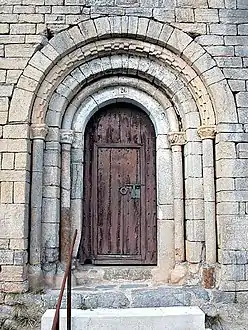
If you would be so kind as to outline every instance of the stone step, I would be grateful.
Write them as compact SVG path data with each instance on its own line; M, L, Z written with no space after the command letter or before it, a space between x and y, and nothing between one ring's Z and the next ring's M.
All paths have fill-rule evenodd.
M210 293L205 289L193 286L187 287L164 285L155 287L144 282L134 283L121 283L117 284L110 283L108 284L91 286L87 285L75 287L72 291L72 307L76 309L116 308L143 308L160 307L183 306L201 306L207 304L210 300ZM55 308L57 300L59 294L59 290L49 290L43 297L44 301L46 301L46 305L51 309ZM62 308L66 308L66 295L65 293L62 303ZM215 295L221 295L221 292L216 292Z
M85 310L86 311L72 309L72 326L73 330L148 330L205 330L205 314L197 307L169 307L165 308L135 308L114 310L112 309ZM55 312L55 310L47 310L42 318L41 330L50 330L51 328ZM66 310L61 310L60 317L60 330L66 330Z
M153 267L147 266L120 266L116 267L106 266L82 265L77 265L76 269L73 271L74 283L77 285L83 285L104 284L109 282L114 283L132 282L146 281L150 282L152 278L152 272Z

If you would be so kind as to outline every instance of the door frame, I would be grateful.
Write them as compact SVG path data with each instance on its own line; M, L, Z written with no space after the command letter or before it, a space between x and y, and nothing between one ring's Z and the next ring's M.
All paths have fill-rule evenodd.
M151 170L153 174L146 185L145 169L147 165L145 155L150 152L150 149L145 151L145 144L138 142L137 143L131 142L115 143L97 142L93 144L92 152L88 155L87 160L91 166L92 197L90 201L91 217L90 215L91 240L91 260L92 264L108 264L125 265L125 260L128 265L132 264L141 265L155 265L157 262L157 248L158 244L157 239L157 222L152 214L157 215L157 190L156 167L156 134L154 125L149 117L141 108L129 103L124 102L120 102L121 105L120 112L124 103L124 111L128 110L131 116L132 111L135 111L136 115L140 116L142 129L140 133L147 128L150 133L146 132L145 137L146 144L152 146L151 155L146 157L150 158ZM98 185L98 151L100 148L133 149L139 150L139 181L141 184L141 198L139 202L140 208L139 214L140 219L139 230L140 239L138 244L140 253L131 255L109 254L98 254ZM153 187L155 194L152 204L150 211L150 216L146 214L147 209L141 205L147 205L147 195L149 192L148 183L152 183L151 187ZM105 106L105 112L111 111L111 107ZM155 235L154 240L148 241L151 237L155 230ZM149 245L149 242L154 242L154 250L150 249L152 245ZM121 218L122 225L121 227L124 231L124 218ZM123 211L123 197L121 200L121 207ZM85 171L83 175L83 180L85 180ZM84 139L86 133L87 125L84 134ZM88 127L90 133L92 127ZM85 242L83 236L81 241ZM118 108L115 105L115 112ZM153 142L148 142L147 138ZM121 235L125 235L123 231ZM83 249L84 244L81 245Z
M170 273L173 269L175 265L175 236L173 214L174 197L171 183L173 182L172 167L172 155L171 146L168 139L168 134L172 131L178 131L177 118L171 110L172 106L168 108L169 101L165 97L159 90L151 87L154 93L151 97L143 87L143 82L140 83L142 87L141 89L123 84L119 82L111 86L106 85L100 90L94 90L91 96L77 103L78 110L72 125L75 136L72 146L72 158L76 158L72 163L75 167L75 171L72 171L72 199L71 197L72 212L71 216L72 228L79 228L79 234L74 251L75 259L78 254L81 236L82 216L82 194L73 194L73 188L76 192L76 182L78 186L78 176L79 170L82 174L80 178L81 186L83 186L83 170L84 159L82 146L84 145L84 132L87 124L90 119L98 110L107 105L118 102L124 102L136 105L148 114L155 127L156 139L156 161L157 183L157 266L151 266L152 272L152 278L156 281L168 281L170 277ZM92 101L92 98L97 99L97 103ZM135 80L130 78L132 82Z

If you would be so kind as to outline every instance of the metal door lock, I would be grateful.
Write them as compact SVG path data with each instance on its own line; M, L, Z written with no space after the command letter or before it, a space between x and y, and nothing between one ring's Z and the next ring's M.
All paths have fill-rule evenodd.
M131 191L131 198L134 199L140 199L141 193L141 186L144 186L144 184L135 183L133 184L127 184L119 189L119 190L122 195L126 195L127 194L130 189Z

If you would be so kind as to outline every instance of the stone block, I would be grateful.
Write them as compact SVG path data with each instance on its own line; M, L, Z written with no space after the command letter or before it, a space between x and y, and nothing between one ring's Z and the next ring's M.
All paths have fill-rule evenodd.
M203 174L202 161L202 155L187 155L185 158L185 177L188 178L201 178Z
M246 87L245 86L245 81L237 80L233 80L229 79L228 82L232 91L245 91ZM241 118L240 121L240 122L244 122Z
M60 202L58 198L43 198L42 205L42 212L43 210L42 218L42 222L55 223L59 223L60 204L59 202Z
M148 29L146 35L146 40L150 41L154 41L157 42L161 33L163 26L163 24L158 22L156 22L152 20L150 20L148 27Z
M248 143L238 143L237 146L237 153L239 158L248 158Z
M217 160L216 169L216 174L218 178L223 177L244 177L248 176L248 168L246 167L246 163L247 163L246 159L222 159L218 161Z
M177 0L177 6L187 7L196 8L208 8L208 4L207 0Z
M22 72L22 70L9 70L8 69L7 74L6 82L10 84L16 84Z
M10 248L12 250L26 250L28 247L28 240L26 239L10 239L9 249Z
M0 237L5 239L8 238L12 238L16 239L25 238L27 237L28 228L27 217L28 212L28 208L26 205L22 204L1 204L0 207L0 211L1 216L0 221L1 226Z
M1 266L0 279L0 281L7 281L7 282L11 281L16 282L20 282L27 279L27 268L22 266Z
M87 20L87 21L80 23L79 26L81 32L85 39L87 39L89 41L97 38L97 34L95 26L93 21L91 20Z
M25 122L28 120L29 116L29 112L32 100L33 100L34 96L33 92L26 91L16 88L15 88L10 106L9 119L10 122ZM22 111L20 111L20 105L21 103L21 107ZM43 67L44 68L40 70L42 70L45 68Z
M20 138L20 139L24 138L24 139L29 137L29 126L26 124L15 124L13 125L5 125L3 131L3 138L7 138L14 139Z
M184 147L184 154L185 156L192 155L202 155L202 143L200 142L187 142Z
M0 97L0 112L4 112L8 111L9 104L9 100L8 97Z
M22 152L26 151L30 152L30 141L26 139L1 139L0 142L0 150L7 152Z
M225 159L228 158L235 159L237 154L236 153L235 143L233 142L220 142L215 145L216 151L216 160L219 160L225 158Z
M0 239L0 250L5 250L9 249L9 239Z
M186 199L199 199L203 198L203 179L201 178L192 178L190 177L185 180L185 193Z
M14 251L14 265L23 265L27 264L28 260L28 255L27 251Z
M29 183L29 173L25 171L17 170L1 170L0 173L0 181L6 181L10 182L17 181L21 182L24 181L28 181Z
M4 203L9 204L13 203L13 182L1 182L1 203L5 204Z
M96 330L100 327L104 330L111 329L122 330L126 329L128 330L149 329L153 330L172 329L183 330L190 326L191 330L205 330L204 319L204 313L197 307L167 307L169 308L123 309L116 310L106 309L99 309L96 311L88 311L72 310L72 317L75 330L86 329ZM46 330L50 329L53 321L55 310L49 310L43 315L42 319L41 330ZM66 325L65 318L66 320L66 310L61 310L61 329L65 329L62 324Z
M248 92L240 92L236 94L236 98L237 106L242 107L246 107L248 102Z
M14 167L14 153L3 153L2 156L2 161L1 168L4 169L13 169Z
M238 190L244 190L248 191L248 182L247 178L236 178L235 181L235 189Z
M179 30L174 30L171 35L168 41L167 42L167 47L173 51L173 52L180 53L191 43L192 40L193 39L181 31Z
M246 278L246 272L245 265L222 265L221 269L222 271L222 279L224 280L233 281L231 280L238 281L244 281Z
M218 11L217 9L197 9L199 8L195 9L195 19L197 22L214 23L219 22L219 18Z
M60 184L60 170L58 167L46 166L44 167L43 182L45 186L51 186L49 185L55 186L59 186Z
M13 264L14 260L14 252L9 250L0 250L0 265L9 265Z
M172 166L171 151L166 149L159 149L157 152L157 156L158 170L157 174L158 194L158 204L172 204L173 202L173 193L172 172Z
M200 242L193 242L186 240L186 258L188 262L193 263L197 263L201 262L204 258L204 253L203 244Z
M15 168L16 170L25 169L29 169L30 167L30 154L26 153L16 153L15 156Z
M29 201L29 196L30 184L25 182L14 182L14 202L15 204L19 204L28 203Z
M9 32L9 24L5 23L1 23L3 24L0 24L0 34L8 34Z
M190 241L198 242L202 242L205 241L205 221L203 220L187 220L186 223L186 239Z
M40 14L19 14L18 17L18 23L44 23L44 15Z
M225 216L218 216L218 221L220 233L220 246L224 249L229 250L247 250L248 248L248 242L247 238L248 232L248 227L247 216L227 215L223 215Z
M239 214L239 204L236 202L219 202L221 203L217 203L217 213L218 215L222 215L226 214L228 215L235 214Z
M43 246L44 247L51 248L55 248L59 247L59 223L49 223L47 222L42 224L43 232L42 238Z
M185 216L187 220L200 220L204 219L204 203L203 199L186 199L185 202Z
M176 8L176 21L179 22L194 22L194 12L192 8Z
M28 281L23 281L21 282L4 282L2 288L3 292L14 293L22 293L27 292L29 288Z
M36 29L36 25L35 24L31 24L27 23L28 24L10 24L10 33L11 35L28 34L35 34Z
M173 212L174 214L173 205L158 205L157 211L158 217L159 220L163 220L167 219L172 220L174 217Z

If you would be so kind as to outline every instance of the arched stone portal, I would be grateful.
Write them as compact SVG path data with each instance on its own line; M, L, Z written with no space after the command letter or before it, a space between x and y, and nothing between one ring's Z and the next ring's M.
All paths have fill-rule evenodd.
M86 125L91 116L104 106L116 102L129 102L138 106L150 116L156 130L157 160L157 191L158 263L154 270L154 278L168 282L175 263L187 262L195 264L215 265L216 259L216 233L213 140L215 136L215 125L223 122L227 123L235 121L237 117L233 98L222 73L216 66L210 55L187 35L181 31L159 22L143 18L129 17L127 22L121 17L116 16L107 18L103 17L86 21L58 34L42 49L33 56L20 79L12 99L9 116L10 121L32 121L33 153L31 200L30 255L30 271L34 279L40 274L41 264L47 275L56 275L60 252L62 261L65 260L71 233L74 228L82 229L83 155L83 136ZM21 114L18 106L21 93L24 101ZM79 244L79 239L74 254L76 258ZM134 32L133 26L138 27Z

